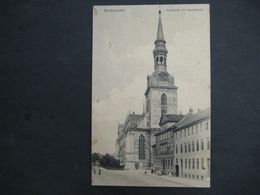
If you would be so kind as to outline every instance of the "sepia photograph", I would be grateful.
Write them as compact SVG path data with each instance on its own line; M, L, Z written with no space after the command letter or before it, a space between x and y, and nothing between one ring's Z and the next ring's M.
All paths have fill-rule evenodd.
M91 179L93 186L137 186L160 187L192 187L209 188L211 175L211 116L210 61L210 4L164 4L162 5L137 5L93 6L92 69L92 96Z

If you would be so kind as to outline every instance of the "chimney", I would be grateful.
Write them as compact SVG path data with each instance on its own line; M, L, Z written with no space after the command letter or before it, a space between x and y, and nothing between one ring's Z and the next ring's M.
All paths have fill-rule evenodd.
M191 107L189 110L189 113L193 114L191 113L193 113L193 109Z

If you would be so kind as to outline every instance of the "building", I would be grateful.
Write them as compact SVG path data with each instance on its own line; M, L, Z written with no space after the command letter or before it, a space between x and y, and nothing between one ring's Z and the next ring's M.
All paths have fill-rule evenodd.
M124 123L118 125L118 134L116 142L116 153L121 165L126 169L146 169L151 168L158 172L165 174L170 174L174 176L188 178L204 180L210 177L210 109L200 110L194 114L192 108L186 115L178 114L177 103L177 88L175 85L173 76L167 72L167 56L168 52L166 48L166 42L164 39L161 16L161 12L159 10L159 19L156 39L154 43L155 47L153 51L154 63L154 72L147 77L147 87L145 93L145 108L142 114L129 113Z
M210 139L211 135L210 118L210 109L198 110L197 114L192 112L194 111L191 108L189 112L184 116L165 115L161 117L160 126L161 124L161 130L159 133L155 134L156 138L156 142L153 146L154 159L155 165L154 163L155 170L160 171L166 174L171 174L175 176L180 177L203 180L210 178Z
M147 77L147 87L145 93L145 108L144 113L140 114L131 113L127 117L124 123L118 126L118 137L116 143L116 151L118 155L117 158L120 159L120 163L125 166L125 169L145 169L153 166L153 159L152 147L155 143L155 137L154 135L160 131L159 121L162 114L177 114L177 88L174 83L174 77L167 72L167 55L166 42L164 39L161 16L161 11L159 11L159 18L156 39L154 43L155 47L153 51L154 63L154 72Z

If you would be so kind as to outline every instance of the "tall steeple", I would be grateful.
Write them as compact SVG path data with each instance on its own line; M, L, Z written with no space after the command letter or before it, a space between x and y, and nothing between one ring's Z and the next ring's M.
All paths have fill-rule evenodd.
M161 16L161 10L159 10L159 18L158 25L157 34L155 42L155 47L153 51L154 59L154 71L161 71L165 72L166 70L166 61L168 50L167 52L166 45L165 47L166 42L164 39L162 23Z
M162 26L161 15L161 11L159 11L159 19L158 23L157 36L156 40L159 40L164 41L163 29Z
M177 114L177 88L174 83L174 78L171 74L167 72L166 65L166 60L168 51L165 46L166 42L164 38L161 15L161 11L159 11L158 29L157 30L156 39L154 43L155 47L153 51L154 59L154 71L151 75L147 76L147 88L145 92L146 104L145 110L146 128L159 128L159 124L160 118L164 113L171 114Z

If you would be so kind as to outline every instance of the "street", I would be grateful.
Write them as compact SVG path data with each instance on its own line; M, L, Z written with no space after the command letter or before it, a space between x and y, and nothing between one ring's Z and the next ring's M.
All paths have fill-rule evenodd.
M98 169L96 166L95 171L96 169L96 173L95 175L93 170L92 173L92 185L111 186L152 186L157 187L161 186L166 187L191 187L191 186L181 183L174 181L169 180L164 177L151 174L148 170L146 175L144 170L109 170L102 168L101 169L101 175L98 174Z

